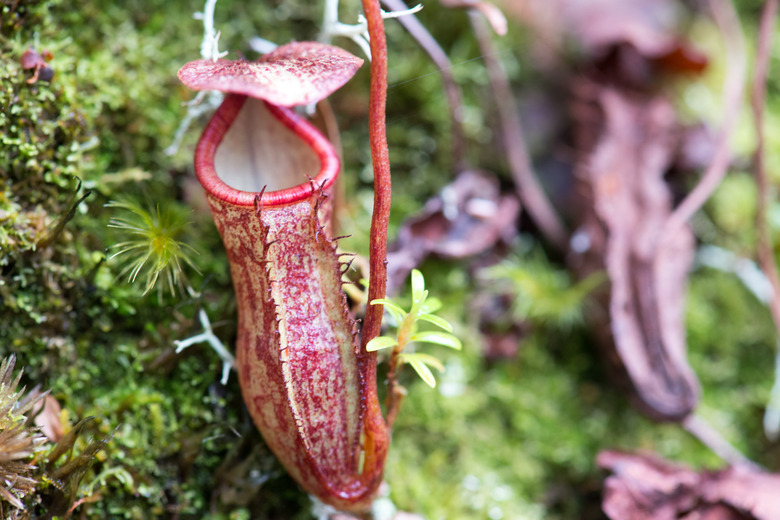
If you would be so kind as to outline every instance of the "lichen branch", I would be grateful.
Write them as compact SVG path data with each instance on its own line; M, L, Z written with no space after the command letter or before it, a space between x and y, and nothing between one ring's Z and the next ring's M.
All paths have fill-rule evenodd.
M214 23L214 14L217 0L206 0L203 12L194 13L194 19L202 19L204 28L204 35L201 46L201 55L203 59L209 59L216 61L220 58L228 54L227 52L220 53L218 44L220 32L215 30Z
M180 147L187 130L193 121L203 115L214 111L222 103L223 97L222 93L217 91L202 91L191 101L185 104L187 111L175 133L173 141L162 153L169 156L175 155ZM214 23L214 14L217 0L206 0L203 12L194 13L194 18L202 20L204 33L201 45L201 57L206 60L216 61L228 54L228 51L220 52L218 43L221 32L215 30Z
M199 318L204 331L199 334L183 340L178 340L174 341L177 354L192 345L198 343L207 342L218 355L221 359L223 363L221 383L224 385L227 383L229 375L231 369L235 368L235 358L227 349L219 339L213 332L209 318L204 310L200 308L199 313Z
M322 29L320 35L320 41L324 43L330 43L333 37L340 36L348 38L354 41L371 61L373 52L370 43L370 32L366 17L362 15L358 15L358 23L353 25L341 23L338 19L338 8L339 0L326 0L325 5ZM398 18L410 14L416 13L422 9L422 4L419 4L413 8L388 12L378 10L382 19Z
M758 465L746 457L732 445L714 428L705 420L700 416L696 414L691 414L682 421L682 427L711 450L719 457L731 466L755 469L760 469Z

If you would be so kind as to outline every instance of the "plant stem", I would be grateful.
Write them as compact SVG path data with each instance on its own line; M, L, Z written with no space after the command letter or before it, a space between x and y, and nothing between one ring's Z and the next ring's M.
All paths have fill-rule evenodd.
M452 142L452 152L456 168L460 171L466 168L463 156L465 148L465 140L460 115L463 105L461 92L455 80L452 68L452 64L447 55L435 39L415 15L406 15L397 19L417 41L426 52L437 67L442 80L450 111ZM409 8L403 0L381 0L385 6L394 11L403 11Z
M720 458L732 466L757 470L761 470L758 465L746 457L724 438L722 434L701 417L694 413L685 418L682 422L682 426L686 430L716 454Z
M776 329L780 333L780 283L772 245L771 234L767 213L767 208L770 197L770 187L765 166L765 147L764 118L767 78L771 53L771 44L778 8L778 0L767 0L762 10L751 101L757 138L757 144L753 160L757 186L757 205L756 218L758 263L772 288L772 296L767 303ZM776 368L773 390L764 417L764 427L766 436L773 441L777 438L778 430L777 390L780 371ZM780 361L778 356L776 363L777 368Z
M374 176L374 205L370 233L368 302L386 297L387 273L386 259L387 253L387 235L391 197L391 181L386 132L387 56L386 38L379 0L362 0L370 41L371 57L371 69L369 111L369 135ZM380 334L383 314L383 305L368 305L366 311L362 332L361 346L359 355L364 388L364 404L379 402L375 399L369 399L365 392L376 392L376 352L366 352L366 344Z
M368 302L385 297L387 278L386 258L387 252L387 233L391 196L391 181L386 132L387 52L383 21L378 0L362 0L370 39L371 55L372 53L369 110L369 135L374 176L374 203L370 234L370 248L369 253L370 273L368 295ZM362 335L362 349L365 350L366 343L380 334L383 311L383 305L369 305L366 312Z
M398 384L398 374L400 370L399 356L404 347L399 343L393 350L391 354L387 376L386 414L385 422L388 430L392 430L393 425L400 409L402 399L405 394L404 388Z
M487 26L480 13L470 8L469 17L485 63L494 98L498 106L498 114L502 129L504 147L507 154L510 170L523 206L547 240L560 250L565 251L568 245L567 231L535 175L531 165L516 104L512 94L510 84Z
M752 93L752 107L757 137L757 144L754 156L754 166L758 192L756 219L756 226L758 233L757 251L759 264L770 282L774 293L769 305L776 329L780 332L780 284L771 243L770 231L767 216L767 204L769 197L769 184L765 167L764 111L766 91L766 83L769 65L771 42L775 19L778 9L778 0L768 0L764 7L761 19L758 47Z
M742 98L747 68L747 63L744 39L738 16L729 0L710 0L709 4L715 20L723 35L727 59L727 68L725 76L723 96L724 116L713 157L708 167L703 174L700 181L671 214L664 226L662 241L669 243L673 241L675 236L691 217L704 203L718 186L729 168L731 155L731 138L735 129L742 104ZM656 250L663 250L663 243Z
M408 343L410 338L417 314L414 306L399 325L397 338L399 343L393 348L389 362L387 378L386 415L386 422L388 430L391 430L399 411L402 400L406 394L406 390L402 386L398 385L398 376L401 367L400 356Z

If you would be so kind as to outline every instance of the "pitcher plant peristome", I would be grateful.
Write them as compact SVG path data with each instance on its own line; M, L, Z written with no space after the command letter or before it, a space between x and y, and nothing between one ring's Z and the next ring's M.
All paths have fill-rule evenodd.
M339 172L339 161L329 141L304 119L285 107L319 101L348 81L363 61L340 49L312 42L290 43L252 63L202 60L186 65L178 75L191 89L218 89L230 94L205 128L196 150L195 167L227 252L239 307L236 364L244 400L257 427L286 469L306 490L337 509L367 510L381 481L389 438L377 396L374 355L359 346L356 325L348 312L341 288L341 268L330 226L332 188Z

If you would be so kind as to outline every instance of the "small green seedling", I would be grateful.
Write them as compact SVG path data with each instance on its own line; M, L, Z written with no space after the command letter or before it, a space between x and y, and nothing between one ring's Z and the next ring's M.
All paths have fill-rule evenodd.
M461 342L452 333L452 326L444 319L433 314L441 308L441 302L435 298L428 298L422 273L416 269L411 272L412 298L412 306L408 312L388 299L378 299L371 301L372 305L383 305L394 318L398 326L396 337L380 336L370 341L366 347L368 351L376 351L392 347L391 369L395 375L404 363L408 363L429 386L435 387L436 383L431 367L443 373L444 368L441 362L431 355L414 352L402 352L410 343L432 343L458 350L462 348ZM445 331L416 331L420 321L430 323Z
M190 257L191 253L198 254L193 248L177 239L187 224L187 220L169 208L148 210L133 202L109 202L105 207L125 209L131 213L125 217L115 217L110 220L109 227L119 229L132 235L132 239L111 246L116 251L109 259L124 255L128 262L121 272L120 276L128 275L128 282L133 283L141 272L145 271L146 284L144 294L148 293L156 284L162 274L172 295L175 291L175 287L185 288L190 291L183 270L183 263L198 272Z

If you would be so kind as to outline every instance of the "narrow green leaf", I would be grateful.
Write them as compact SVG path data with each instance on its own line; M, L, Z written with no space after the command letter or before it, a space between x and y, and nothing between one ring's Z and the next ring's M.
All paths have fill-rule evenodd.
M453 328L447 321L440 317L432 314L420 314L417 319L431 323L443 329L448 332L452 332Z
M434 389L436 385L436 381L434 376L430 369L424 364L416 360L410 360L409 363L412 367L426 384L427 384Z
M402 308L390 300L388 299L376 299L372 300L371 304L374 305L382 304L391 314L397 322L399 326L407 314Z
M412 367L426 384L433 388L436 386L436 381L434 376L429 367L420 359L412 354L410 355L403 356L404 361L410 364Z
M366 346L366 350L370 352L380 350L386 348L394 347L398 344L396 339L386 336L380 336L375 338L368 342Z
M405 360L411 359L415 359L429 366L434 368L440 372L444 372L445 368L439 359L431 355L423 353L415 353L403 353L398 356Z
M424 342L437 344L457 350L461 350L462 346L460 340L451 334L434 331L428 331L424 332L420 332L414 335L410 339L411 342Z
M427 293L425 293L425 287L424 278L421 272L417 269L413 269L411 273L411 278L412 296L414 304L418 304L425 300Z

